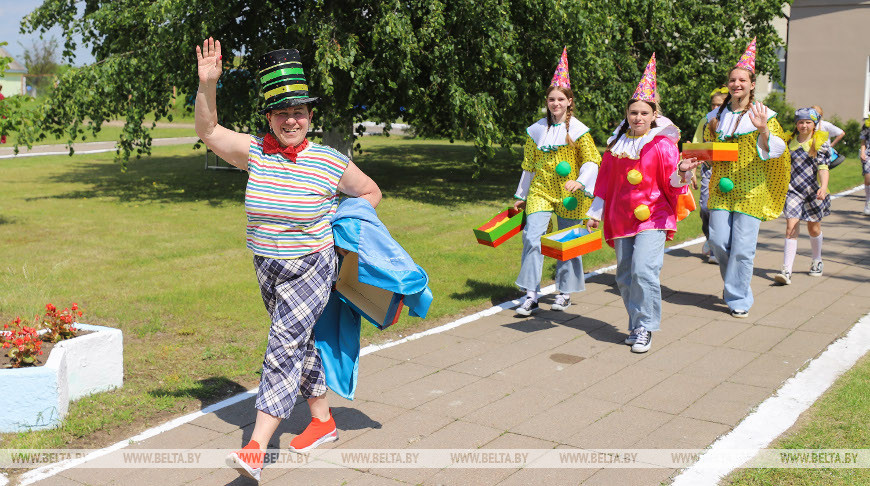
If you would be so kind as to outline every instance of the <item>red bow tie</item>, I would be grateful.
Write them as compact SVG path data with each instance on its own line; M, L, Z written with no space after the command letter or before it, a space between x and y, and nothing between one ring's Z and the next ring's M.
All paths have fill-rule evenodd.
M307 138L303 142L296 146L281 147L276 138L271 134L266 134L263 140L263 152L266 154L274 154L278 153L287 159L295 163L297 158L297 154L307 148L308 144Z

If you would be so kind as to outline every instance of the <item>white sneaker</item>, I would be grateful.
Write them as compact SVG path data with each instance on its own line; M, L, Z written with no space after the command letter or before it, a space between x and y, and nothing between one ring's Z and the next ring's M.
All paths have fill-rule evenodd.
M823 264L822 260L813 260L809 272L809 276L818 277L823 276Z
M561 293L556 296L554 303L551 306L551 310L559 311L563 311L570 306L570 295Z
M870 216L870 200L867 200L862 214Z
M774 276L774 280L778 283L784 285L790 285L791 283L790 276L791 272L787 271L786 267L784 265L779 273Z
M643 327L637 328L636 340L634 344L632 345L631 350L634 353L645 353L650 349L651 345L652 333Z
M635 328L637 329L631 330L629 335L624 341L625 344L630 345L634 345L637 340L637 332L639 328Z
M717 258L716 258L714 254L710 253L708 257L707 258L707 263L714 264L718 264L719 262Z
M527 297L525 301L518 307L516 309L516 313L520 315L526 316L530 316L533 312L538 310L539 307L537 301L531 299Z

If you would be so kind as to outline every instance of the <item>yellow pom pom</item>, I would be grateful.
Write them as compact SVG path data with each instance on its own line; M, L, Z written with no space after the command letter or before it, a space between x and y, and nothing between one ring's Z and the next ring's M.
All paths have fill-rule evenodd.
M640 183L643 179L643 175L637 170L633 169L628 172L627 177L628 182L632 184L632 185L636 185Z
M648 206L642 204L635 208L634 213L635 216L638 220L643 221L647 220L650 216L650 210Z

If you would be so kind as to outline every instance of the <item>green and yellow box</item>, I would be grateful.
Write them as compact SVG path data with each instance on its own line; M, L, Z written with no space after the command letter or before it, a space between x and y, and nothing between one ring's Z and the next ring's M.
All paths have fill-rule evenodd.
M583 224L577 225L544 235L541 239L541 249L543 255L562 261L566 261L602 248L602 234L600 230L590 232Z
M523 210L516 210L512 207L507 207L485 223L474 230L478 243L495 248L513 236L519 233L523 229L525 222L525 215Z

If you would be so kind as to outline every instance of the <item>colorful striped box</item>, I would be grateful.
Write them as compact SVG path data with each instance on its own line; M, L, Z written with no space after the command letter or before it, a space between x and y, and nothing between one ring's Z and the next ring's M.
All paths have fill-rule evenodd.
M541 240L541 249L543 255L562 261L566 261L602 248L602 234L600 230L595 231L590 233L583 224L577 225L544 235Z
M474 230L478 243L495 248L513 236L517 234L523 229L525 221L524 211L520 210L516 210L512 207L508 207L496 215L487 222Z
M385 329L396 323L400 316L403 308L403 295L360 282L358 272L359 266L358 253L350 252L343 257L337 280L335 285L335 289L341 299L381 330Z
M705 143L684 143L682 153L683 158L695 158L705 161L738 161L738 143L712 142Z

